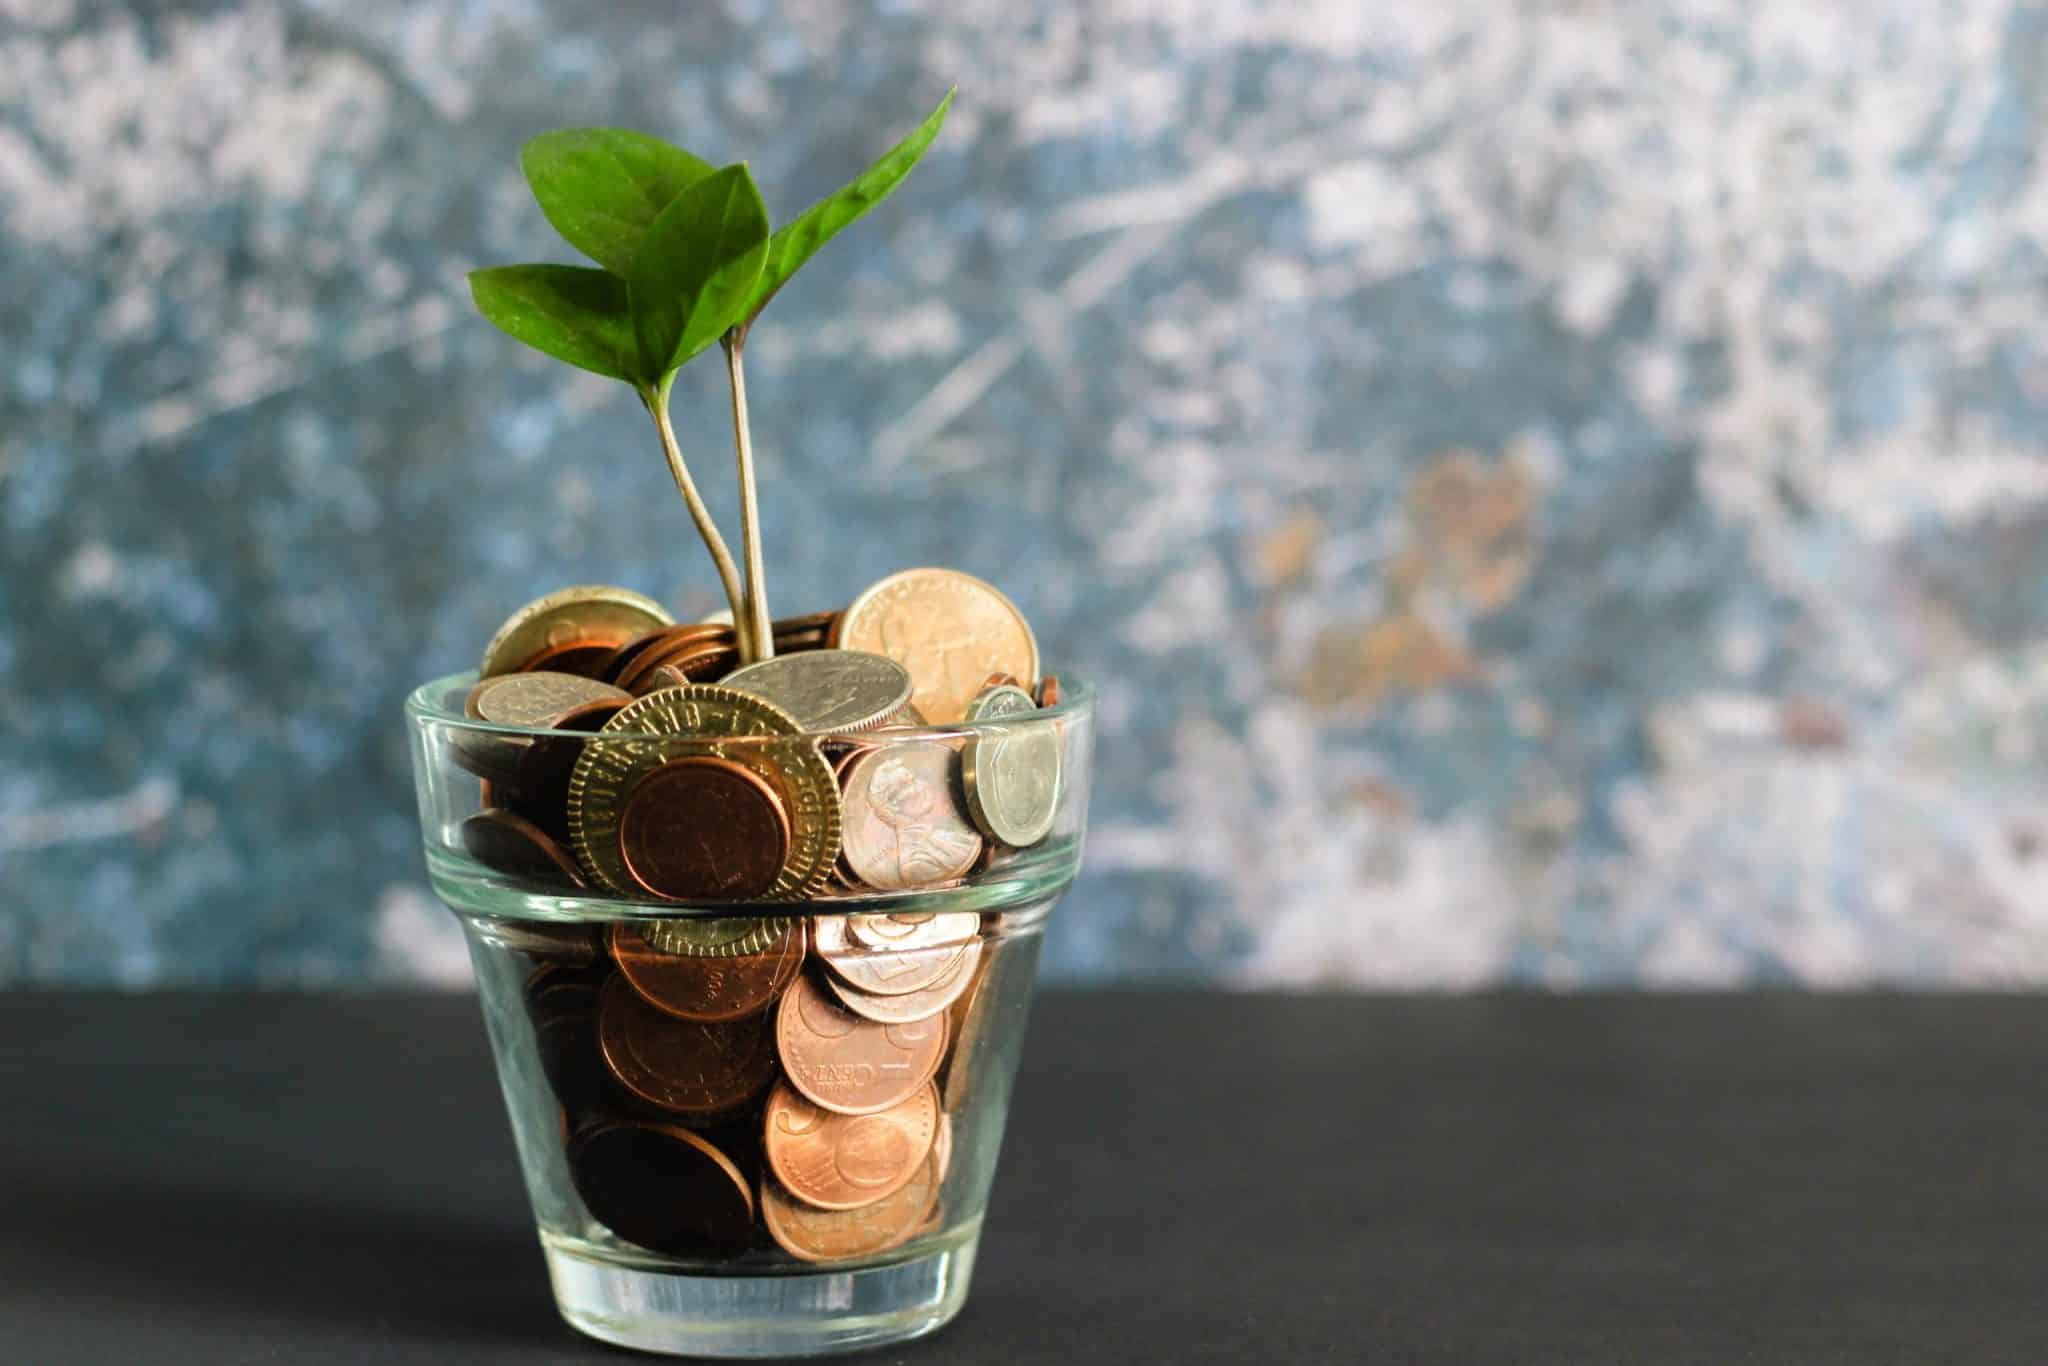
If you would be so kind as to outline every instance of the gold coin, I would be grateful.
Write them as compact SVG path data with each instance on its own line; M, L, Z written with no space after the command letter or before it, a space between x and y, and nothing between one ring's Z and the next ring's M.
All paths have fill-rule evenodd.
M993 672L1036 681L1039 655L1029 624L1013 603L992 585L965 573L944 568L917 568L886 577L860 594L836 623L831 643L841 648L866 651L893 658L908 670L914 683L912 704L930 723L944 725L962 720L969 702Z
M1019 849L1046 839L1055 823L1062 779L1060 735L1052 722L1023 720L998 726L982 724L996 719L1033 714L1040 710L1028 692L1013 686L998 686L978 695L968 706L966 720L978 727L962 749L962 785L968 810L976 826L994 840Z
M653 692L621 710L584 749L571 776L568 793L569 829L578 857L596 880L620 895L639 895L619 840L621 817L636 782L676 758L709 755L737 763L768 783L781 797L790 828L789 853L764 899L786 901L817 895L829 878L839 850L839 797L832 769L811 738L800 736L795 718L757 697L715 685L693 685Z
M620 646L647 632L673 624L673 619L656 601L627 589L602 585L586 585L562 589L528 603L506 620L486 645L478 675L484 678L519 671L534 659L579 644Z

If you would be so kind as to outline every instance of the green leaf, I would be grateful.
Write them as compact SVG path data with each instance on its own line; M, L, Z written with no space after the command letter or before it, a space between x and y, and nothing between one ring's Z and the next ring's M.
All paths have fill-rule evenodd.
M741 317L744 325L750 324L769 300L826 241L884 200L910 172L939 132L955 92L950 90L940 104L914 131L851 182L772 234L765 266Z
M475 304L484 317L515 338L551 356L587 370L631 383L637 382L638 370L626 283L604 271L584 267L534 264L474 270L468 277Z
M716 341L738 319L760 276L767 249L769 230L765 204L745 164L734 164L700 180L680 193L649 228L629 280L633 322L643 371L651 377L667 374Z
M612 128L575 128L544 133L529 141L521 152L521 165L546 218L571 245L617 276L628 276L647 229L681 191L712 173L714 167L684 149L636 131Z

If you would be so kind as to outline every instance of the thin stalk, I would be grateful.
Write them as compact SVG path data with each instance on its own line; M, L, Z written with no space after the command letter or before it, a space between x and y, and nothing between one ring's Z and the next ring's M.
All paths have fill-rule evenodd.
M760 535L754 465L750 437L743 368L744 333L736 328L724 338L732 403L741 508L746 608L758 659L772 658L774 651L772 627L765 594L765 569Z
M746 655L748 632L743 625L745 600L738 571L728 547L697 490L674 434L669 415L669 382L642 390L643 401L655 422L671 474L684 499L698 531L713 561L732 612L743 659Z

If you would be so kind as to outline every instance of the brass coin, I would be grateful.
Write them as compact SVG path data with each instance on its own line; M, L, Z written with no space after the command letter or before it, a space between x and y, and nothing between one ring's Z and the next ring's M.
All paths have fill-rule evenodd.
M655 601L627 589L598 585L565 588L528 603L507 619L486 645L478 676L485 678L520 671L533 660L572 645L608 643L614 648L649 630L672 625L673 618Z
M846 1008L868 1020L890 1025L903 1025L937 1016L955 1002L969 988L982 953L980 940L970 940L956 953L940 977L929 986L912 992L892 994L873 993L849 985L844 976L835 972L826 976L827 984Z
M619 854L634 883L653 896L672 900L754 899L772 888L788 855L790 835L780 798L768 782L740 764L710 755L674 759L639 778L628 792L618 822Z
M848 866L861 882L881 890L906 890L954 881L968 874L983 851L983 841L953 798L954 750L944 741L909 740L876 747L857 757L847 770L842 801L843 842Z
M464 849L479 862L499 872L536 881L576 888L586 885L573 857L536 824L505 808L490 808L466 818L459 830Z
M637 1097L664 1110L699 1119L730 1113L764 1091L775 1075L775 1051L772 1026L765 1018L715 1023L680 1018L648 1003L625 976L614 976L603 989L598 1016L598 1038L604 1061L616 1079Z
M589 1213L624 1241L662 1254L722 1259L741 1255L751 1241L754 1207L751 1187L732 1160L704 1138L672 1124L617 1122L598 1123L576 1133L567 1153L575 1189Z
M809 732L858 732L886 723L912 696L911 676L897 660L859 651L840 649L779 655L735 670L724 678L724 685L754 694L787 710Z
M880 995L899 995L921 991L934 985L950 971L973 938L974 930L962 937L899 948L878 949L862 944L850 935L847 916L821 915L813 920L813 950L831 972L864 992ZM948 917L949 924L956 927L959 916ZM965 918L974 921L978 930L978 917L970 914Z
M788 855L765 897L774 900L800 900L824 888L839 847L839 805L836 782L815 741L795 735L796 722L784 712L751 695L713 685L696 685L649 694L621 710L579 757L567 791L570 836L579 859L596 881L625 896L636 886L618 845L620 816L635 782L675 758L710 756L734 761L768 783L780 799L791 830Z
M1022 688L1004 686L982 693L969 705L967 719L977 727L962 749L962 784L969 812L977 826L993 839L1015 848L1027 847L1047 838L1056 820L1062 773L1060 735L1052 722L1044 720L988 725L998 718L1034 714L1039 707Z
M885 655L903 664L916 684L912 702L934 724L951 724L964 718L966 706L992 671L1035 680L1038 673L1038 648L1027 621L1010 600L988 583L953 569L917 568L891 575L862 592L841 616L830 639L833 645Z
M772 1177L763 1180L761 1196L762 1221L775 1242L791 1256L806 1262L821 1263L858 1259L884 1253L935 1227L931 1220L938 1210L937 1194L940 1183L936 1159L930 1159L900 1190L869 1206L849 1211L819 1210L797 1200Z
M611 953L625 979L651 1004L682 1019L714 1023L736 1020L765 1011L799 974L804 959L805 929L801 921L788 920L778 941L766 952L717 956L669 952L653 946L640 927L621 922L610 927Z
M668 919L641 923L638 932L652 948L666 953L699 956L739 956L764 952L780 943L786 930L799 922L794 917L710 917L695 916L684 919Z
M764 1149L770 1168L793 1196L819 1209L847 1210L873 1204L907 1184L929 1160L938 1129L939 1108L935 1089L926 1083L904 1101L883 1111L856 1116L834 1113L818 1106L784 1083L772 1092L764 1113Z
M976 935L980 927L980 915L975 912L944 913L924 912L920 913L854 914L845 917L847 929L852 939L876 949L911 949L958 943Z
M946 1024L944 1015L906 1025L884 1025L859 1017L828 997L810 978L801 976L784 994L776 1013L777 1050L790 1083L812 1102L837 1113L855 1115L876 1113L901 1103L932 1078L945 1051Z

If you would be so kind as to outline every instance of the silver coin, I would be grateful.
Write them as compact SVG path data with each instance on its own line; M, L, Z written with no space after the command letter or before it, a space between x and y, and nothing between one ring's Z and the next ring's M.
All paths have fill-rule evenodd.
M723 685L755 695L790 712L807 732L858 732L887 723L910 700L913 685L908 671L893 659L856 650L826 649L781 655L737 669L721 680Z
M1024 721L989 726L995 719L1027 715L1039 710L1029 693L1018 687L1004 685L986 690L969 702L966 720L977 728L962 750L962 784L969 814L980 831L1002 844L1020 848L1036 844L1049 835L1056 817L1061 785L1061 747L1059 733L1051 721Z

